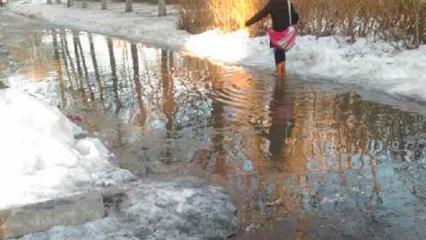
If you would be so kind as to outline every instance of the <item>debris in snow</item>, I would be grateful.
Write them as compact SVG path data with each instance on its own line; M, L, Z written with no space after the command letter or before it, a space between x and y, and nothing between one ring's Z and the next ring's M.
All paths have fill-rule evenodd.
M83 118L79 115L74 114L70 114L66 116L71 120L71 121L75 123L79 123L83 121Z

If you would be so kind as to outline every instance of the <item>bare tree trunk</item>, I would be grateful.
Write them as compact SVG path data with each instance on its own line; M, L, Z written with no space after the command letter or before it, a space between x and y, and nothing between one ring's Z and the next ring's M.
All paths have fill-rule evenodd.
M107 0L101 0L101 10L107 10Z
M47 0L47 4L51 5L52 4L52 0Z
M67 6L68 8L73 6L74 5L74 1L72 0L67 0Z
M56 5L57 4L61 4L62 3L61 0L55 0Z
M132 12L133 10L133 0L126 0L125 11L126 12Z
M87 0L82 0L82 8L87 8L88 6L88 4Z
M167 15L167 11L166 4L165 0L158 0L158 16L163 17L161 16L165 16Z

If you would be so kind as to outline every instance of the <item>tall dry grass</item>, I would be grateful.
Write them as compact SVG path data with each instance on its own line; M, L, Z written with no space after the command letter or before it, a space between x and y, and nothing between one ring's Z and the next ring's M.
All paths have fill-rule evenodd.
M393 42L403 42L406 47L415 47L422 43L426 43L426 0L292 0L301 17L298 30L303 34L311 34L319 36L340 35L348 36L353 38L371 36ZM220 28L225 31L231 31L243 27L244 21L250 17L264 5L267 0L178 0L180 8L180 27L192 33L204 31L213 28ZM265 33L267 19L251 28L254 34Z
M426 43L426 1L422 0L359 0L355 1L351 0L295 0L295 4L302 17L299 26L301 32L305 34L311 34L319 36L325 36L338 34L342 34L353 38L360 37L372 36L389 41L403 41L407 47L411 47L418 46L421 42Z
M267 0L178 0L180 19L180 27L191 33L197 33L214 28L220 28L226 32L233 31L240 28L243 28L246 20L251 16L255 14L266 1Z

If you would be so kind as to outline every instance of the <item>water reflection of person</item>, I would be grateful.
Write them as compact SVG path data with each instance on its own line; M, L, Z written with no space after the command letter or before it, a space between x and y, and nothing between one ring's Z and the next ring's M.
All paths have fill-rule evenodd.
M286 91L286 82L282 81L276 81L276 85L273 94L273 98L270 104L271 128L270 126L269 137L270 143L269 150L272 156L272 159L279 159L282 155L284 145L291 143L291 138L292 130L294 126L293 111L293 103L290 96Z

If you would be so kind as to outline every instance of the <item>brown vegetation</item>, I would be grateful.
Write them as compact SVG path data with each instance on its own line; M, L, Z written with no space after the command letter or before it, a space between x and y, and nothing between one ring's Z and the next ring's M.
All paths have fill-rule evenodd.
M413 47L426 42L426 0L420 0L348 0L293 0L294 4L301 17L299 29L302 34L311 34L319 36L340 35L349 36L353 38L371 36L389 41L403 41L407 47ZM225 31L231 31L243 27L244 21L251 16L264 5L267 0L178 0L180 8L180 27L192 33L196 33L213 28L220 28ZM255 34L265 32L265 21L252 28Z
M244 27L244 22L251 16L256 13L259 9L267 0L248 0L250 1L242 0L178 0L180 17L180 27L191 33L198 33L213 28L220 28L226 32L235 30Z

